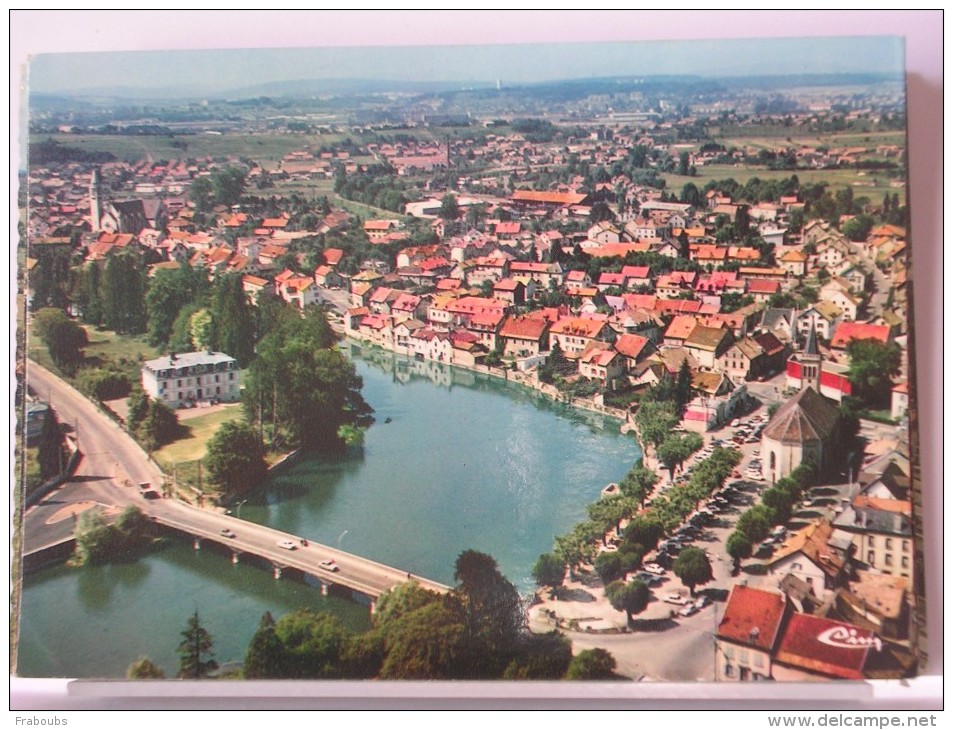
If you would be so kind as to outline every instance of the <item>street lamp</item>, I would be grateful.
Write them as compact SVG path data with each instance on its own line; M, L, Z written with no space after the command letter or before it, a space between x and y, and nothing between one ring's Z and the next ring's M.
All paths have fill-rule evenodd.
M239 502L236 509L236 513L235 514L236 518L240 518L240 512L241 508L248 500L246 499Z
M349 530L345 529L338 538L337 541L337 546L339 550L340 550L342 538L347 534L348 534Z

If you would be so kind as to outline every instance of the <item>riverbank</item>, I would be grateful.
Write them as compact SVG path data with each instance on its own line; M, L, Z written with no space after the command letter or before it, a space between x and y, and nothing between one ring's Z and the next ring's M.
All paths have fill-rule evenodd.
M622 427L631 426L631 417L628 411L607 406L597 403L592 399L567 397L552 385L540 382L536 377L520 371L502 367L494 367L483 365L470 365L458 362L447 363L435 360L425 360L422 362L431 362L485 375L521 385L547 396L557 403L561 403L572 407L606 416L621 422L620 432L627 433ZM384 347L378 342L361 338L350 332L343 332L343 338L355 344L369 347L388 353L413 359L412 355L398 352L393 349Z

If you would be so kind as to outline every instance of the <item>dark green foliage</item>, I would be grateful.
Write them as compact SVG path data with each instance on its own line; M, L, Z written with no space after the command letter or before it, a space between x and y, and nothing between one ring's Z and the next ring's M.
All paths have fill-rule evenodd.
M278 619L274 629L276 637L282 645L282 678L338 678L338 667L342 651L347 641L347 634L340 620L329 613L300 610Z
M620 555L616 550L609 552L603 552L598 555L595 561L594 566L595 570L603 584L607 586L613 582L619 580L624 574L621 565Z
M702 549L694 547L688 547L679 554L674 563L672 569L673 573L690 589L690 593L694 595L695 586L706 583L713 580L712 568L709 560Z
M646 499L658 481L658 475L652 470L645 467L641 458L625 476L619 484L620 490L623 495L639 502L643 507Z
M153 525L141 511L131 506L125 509L113 525L109 525L99 510L84 512L79 518L76 529L75 562L81 565L129 561L137 559L142 552L160 543Z
M555 589L562 585L565 575L566 565L560 558L553 553L545 553L540 555L533 567L532 574L537 584L541 587L548 587Z
M609 584L606 589L606 595L615 610L624 611L630 624L634 615L641 613L648 605L651 595L647 585L639 579L625 583L618 581Z
M103 325L119 334L139 334L146 331L147 317L145 296L146 290L145 268L139 256L131 250L109 256L102 279L102 287Z
M147 451L153 451L181 437L184 431L174 410L160 401L149 399L149 405L147 413L135 431L136 437Z
M634 417L635 422L644 443L657 447L669 436L672 430L679 422L679 417L676 412L674 404L670 401L646 400L641 403L638 411Z
M771 514L766 506L758 505L740 515L736 525L736 531L746 536L752 544L761 541L767 536L771 526Z
M231 421L222 424L207 444L207 453L205 461L210 481L223 489L227 498L233 498L242 495L263 482L267 474L267 466L264 456L264 450L257 432L253 427L243 422Z
M253 308L249 303L243 289L241 275L237 273L230 273L216 278L211 297L211 310L213 318L213 348L228 354L236 359L240 368L246 368L254 356L255 346L255 325Z
M503 673L502 679L535 680L557 680L564 676L572 660L571 642L564 636L554 631L547 634L528 636L519 648L518 654L507 666Z
M146 298L149 340L153 345L162 346L168 344L173 333L177 318L184 307L192 303L197 308L203 305L209 287L207 273L203 268L194 269L186 263L175 269L161 269L156 272L150 283ZM174 351L189 351L191 347L184 347Z
M901 361L901 349L896 343L890 342L885 344L872 339L853 340L847 344L846 350L849 360L848 376L852 387L852 396L861 402L866 408L875 409L889 404L893 377L899 373Z
M35 314L33 320L37 333L46 346L53 361L59 369L68 375L74 375L84 360L84 349L88 343L88 337L86 331L72 320L61 310L53 308L44 308Z
M41 479L45 481L59 475L65 463L65 459L62 433L55 414L51 408L46 413L38 443L38 453L37 458L39 463Z
M112 400L128 396L132 387L128 377L123 373L97 368L88 368L81 371L78 377L78 385L80 390L99 401Z
M268 679L281 677L284 659L284 647L275 630L275 622L270 612L266 612L262 617L259 626L248 647L243 665L243 676L247 679Z
M616 678L615 671L617 664L615 658L606 650L597 648L582 651L572 659L565 676L569 680L608 680Z
M625 545L642 545L647 550L654 550L664 533L664 527L658 519L650 516L640 515L627 524L623 533Z
M32 291L31 309L35 311L47 307L66 309L69 303L68 293L70 278L70 250L64 246L44 247L31 245L29 254L36 259L36 264L28 274L29 287Z
M126 679L164 679L165 675L164 671L147 657L141 657L127 667Z
M74 304L80 313L80 317L85 323L98 326L102 324L104 318L101 285L102 271L99 265L95 263L90 263L71 270L71 291Z
M188 622L186 630L182 632L183 640L180 644L178 650L180 657L180 667L177 677L183 679L202 679L218 668L217 662L211 658L214 643L212 637L200 623L197 609Z
M735 571L737 571L740 565L741 561L751 556L752 552L752 543L750 539L746 534L736 530L728 538L725 545L726 552L732 559Z
M303 318L279 316L271 330L259 343L258 354L250 366L245 383L244 404L249 420L271 422L274 428L280 427L293 444L318 450L338 450L344 447L339 428L344 425L369 426L371 410L361 395L362 379L356 374L354 366L338 350L326 349L333 337L323 312L317 310Z

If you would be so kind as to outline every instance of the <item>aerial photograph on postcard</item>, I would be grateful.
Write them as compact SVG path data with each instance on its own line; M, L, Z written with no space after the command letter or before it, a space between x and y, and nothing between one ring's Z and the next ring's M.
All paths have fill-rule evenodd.
M915 386L910 320L906 105L903 40L896 36L671 42L40 54L26 68L18 215L12 675L22 678L601 680L722 683L900 679L922 672L925 619Z

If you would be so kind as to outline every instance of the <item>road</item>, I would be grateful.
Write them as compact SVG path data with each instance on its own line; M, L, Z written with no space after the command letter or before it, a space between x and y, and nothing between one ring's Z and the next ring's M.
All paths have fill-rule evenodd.
M158 487L164 482L164 475L134 440L79 392L33 361L27 360L26 378L29 388L40 398L51 404L60 422L73 429L82 455L72 479L24 514L24 554L55 544L72 537L74 524L71 514L95 504L118 511L128 504L140 504L145 501L138 493L137 484L148 482Z
M96 506L116 515L128 505L135 505L160 524L174 528L205 541L211 540L228 546L235 554L252 553L278 566L295 568L375 597L410 578L410 573L312 542L305 548L299 538L262 525L246 522L213 510L201 509L173 499L147 499L140 494L138 484L148 482L159 489L166 478L135 441L80 393L45 369L29 360L27 372L27 382L37 396L49 402L62 422L69 423L78 434L82 457L73 478L26 512L24 519L24 555L62 542L72 537L75 525L73 515ZM443 592L447 586L419 577L414 577L423 587ZM319 562L332 558L340 569L332 574L321 568ZM277 543L287 540L297 543L294 551L281 548ZM222 536L223 529L234 531L235 538Z

